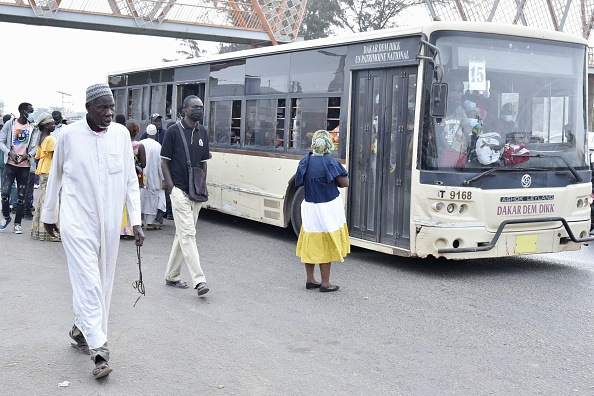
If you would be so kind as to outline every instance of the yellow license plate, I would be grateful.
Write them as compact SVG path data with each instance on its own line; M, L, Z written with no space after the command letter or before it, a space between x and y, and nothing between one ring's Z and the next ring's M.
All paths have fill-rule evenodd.
M537 243L538 235L533 234L531 235L521 235L516 237L515 252L517 254L532 253L536 252Z

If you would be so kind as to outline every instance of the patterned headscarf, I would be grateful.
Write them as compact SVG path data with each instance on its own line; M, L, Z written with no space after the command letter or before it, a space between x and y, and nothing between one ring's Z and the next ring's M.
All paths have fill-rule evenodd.
M53 122L54 120L51 114L46 113L42 113L38 118L37 123L37 125L44 125L50 122Z
M313 155L321 156L325 155L329 155L332 150L333 146L332 138L329 133L325 130L318 130L313 134L311 147L313 151Z

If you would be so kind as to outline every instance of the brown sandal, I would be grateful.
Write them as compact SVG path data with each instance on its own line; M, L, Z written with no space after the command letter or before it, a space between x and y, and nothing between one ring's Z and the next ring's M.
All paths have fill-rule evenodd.
M98 365L93 369L92 374L96 380L106 376L110 374L113 370L108 364L107 362L103 362L99 365Z

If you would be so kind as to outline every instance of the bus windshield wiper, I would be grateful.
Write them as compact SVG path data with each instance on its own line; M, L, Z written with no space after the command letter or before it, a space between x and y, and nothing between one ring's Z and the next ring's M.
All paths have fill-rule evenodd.
M469 185L474 182L500 169L501 168L495 167L493 167L484 172L481 173L467 180L464 180L463 183L465 185Z
M547 168L534 167L526 168L520 168L498 167L493 167L467 180L464 180L463 183L465 185L469 185L478 180L488 175L497 171L540 171L547 170Z
M521 157L540 158L557 158L562 160L566 166L571 172L575 178L572 182L574 183L578 183L583 181L583 180L574 167L561 155L542 154L537 154L519 155L517 155Z

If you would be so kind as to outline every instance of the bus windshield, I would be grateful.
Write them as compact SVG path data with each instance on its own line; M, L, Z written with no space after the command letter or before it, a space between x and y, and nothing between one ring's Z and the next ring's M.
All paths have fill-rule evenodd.
M440 59L444 68L443 81L448 84L447 114L444 118L430 118L429 106L425 106L424 124L421 128L422 134L421 169L442 170L449 172L481 172L493 167L552 170L570 167L578 170L587 168L587 144L584 96L585 48L581 45L489 34L441 32L435 34L432 41L440 50ZM429 92L435 76L429 75L425 92Z

